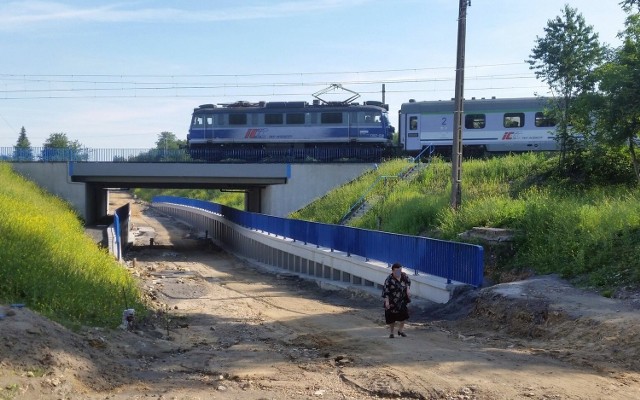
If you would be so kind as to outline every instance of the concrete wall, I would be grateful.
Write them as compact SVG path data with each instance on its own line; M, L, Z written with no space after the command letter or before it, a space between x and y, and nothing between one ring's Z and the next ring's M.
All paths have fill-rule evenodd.
M374 164L346 164L292 164L290 177L285 185L272 185L262 189L261 198L261 213L279 217L286 217L291 213L304 207L331 190L357 178L364 173L374 168Z
M239 226L228 221L221 216L199 209L171 204L156 203L154 207L198 229L217 242L221 243L226 250L264 265L279 268L283 270L318 282L323 287L333 286L364 290L377 295L381 294L381 285L391 271L386 264L339 252L309 244L294 241L288 238L278 237ZM447 284L446 279L424 274L411 276L412 283L411 290L413 296L439 303L449 302L456 284Z
M79 183L71 182L68 171L68 164L63 162L49 163L28 163L12 163L13 170L25 178L34 182L39 186L49 192L69 202L82 218L86 220L87 218L86 188L84 183Z

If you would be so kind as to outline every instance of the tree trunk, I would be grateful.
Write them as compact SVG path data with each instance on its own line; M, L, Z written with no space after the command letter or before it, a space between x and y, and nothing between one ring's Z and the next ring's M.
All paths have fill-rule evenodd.
M639 185L640 185L640 167L635 151L634 141L632 137L629 140L629 149L635 174Z

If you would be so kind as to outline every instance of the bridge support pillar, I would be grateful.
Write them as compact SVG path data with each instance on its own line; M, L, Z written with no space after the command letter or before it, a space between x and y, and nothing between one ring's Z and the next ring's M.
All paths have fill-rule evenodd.
M108 189L106 189L94 184L87 183L85 186L85 216L84 214L85 224L94 224L104 217L108 215Z
M246 190L245 195L245 210L250 212L261 213L262 211L262 188L254 188Z

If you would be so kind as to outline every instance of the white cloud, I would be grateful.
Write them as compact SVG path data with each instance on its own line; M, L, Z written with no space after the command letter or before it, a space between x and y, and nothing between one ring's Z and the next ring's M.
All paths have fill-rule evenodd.
M130 3L113 3L102 6L88 7L75 7L64 2L42 1L13 1L0 7L0 29L8 30L20 28L30 25L49 22L101 22L105 23L120 22L155 22L224 21L277 18L314 13L349 7L359 6L372 0L305 0L303 1L283 1L261 5L222 7L217 3L210 3L216 6L207 9L200 4L196 10L190 10L183 8L166 7L152 8L133 8Z

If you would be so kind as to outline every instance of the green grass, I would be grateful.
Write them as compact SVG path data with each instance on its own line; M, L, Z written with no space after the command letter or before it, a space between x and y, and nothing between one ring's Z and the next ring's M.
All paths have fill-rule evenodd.
M116 327L120 322L123 308L136 308L142 315L145 310L137 284L128 271L122 266L105 250L100 248L84 233L84 229L78 217L66 203L40 189L34 184L16 175L7 163L0 163L0 220L0 303L24 303L32 309L67 326L75 327L83 325Z
M245 193L240 191L223 191L215 189L151 189L137 188L132 191L137 197L148 202L150 202L154 196L163 195L189 198L194 199L213 202L226 205L243 211L245 207L244 201L245 197Z
M500 256L491 260L490 269L498 271L498 278L503 272L532 271L542 274L557 273L566 278L573 278L585 285L601 288L604 293L611 293L618 285L640 285L640 193L637 187L626 184L611 185L574 183L565 179L554 179L553 169L558 165L555 156L534 153L465 161L462 170L462 206L455 211L450 208L451 182L451 167L449 163L436 159L411 179L376 189L378 196L373 208L361 218L351 221L350 226L460 241L459 234L475 227L505 228L516 232L516 240L508 251L486 248L488 254L496 253ZM368 189L370 184L386 173L393 174L399 171L404 160L395 160L334 191L290 216L319 222L336 223L338 216Z

